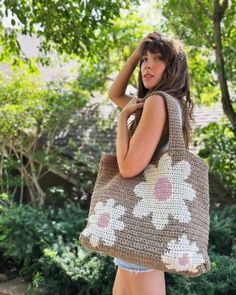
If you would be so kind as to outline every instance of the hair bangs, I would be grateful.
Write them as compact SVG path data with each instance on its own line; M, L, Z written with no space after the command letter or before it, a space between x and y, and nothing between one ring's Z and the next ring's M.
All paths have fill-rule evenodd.
M146 42L142 52L142 56L146 54L148 51L154 54L155 53L160 53L163 59L166 63L170 63L169 62L174 59L175 53L172 49L171 51L169 46L166 46L166 42L162 42L164 41L161 39L156 39L150 42Z

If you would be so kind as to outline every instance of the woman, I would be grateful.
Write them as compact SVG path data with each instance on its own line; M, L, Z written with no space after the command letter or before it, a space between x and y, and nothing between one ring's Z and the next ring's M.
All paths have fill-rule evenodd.
M146 95L156 90L160 90L168 93L177 99L179 103L179 114L182 121L183 130L186 146L188 147L190 140L190 121L192 113L193 104L190 97L188 72L186 56L179 41L167 38L156 32L148 34L139 44L119 73L109 90L109 97L121 110L119 116L117 128L116 149L119 170L122 176L126 178L134 177L145 169L156 150L161 151L168 148L168 120L166 104L163 98L159 95L155 94L148 97L145 101L141 99ZM165 280L163 271L151 269L115 258L114 261L118 267L113 288L113 295L161 295L165 294ZM138 63L140 68L139 75L138 98L125 94L126 89L131 76ZM132 123L129 130L127 124L127 120L131 114L135 114L135 118Z

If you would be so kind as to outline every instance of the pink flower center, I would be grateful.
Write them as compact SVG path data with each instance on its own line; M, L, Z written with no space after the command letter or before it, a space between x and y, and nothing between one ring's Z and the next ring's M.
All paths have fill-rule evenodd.
M182 266L183 266L189 263L189 259L188 254L185 253L184 255L183 253L182 257L179 257L178 260L179 264Z
M166 177L159 177L155 185L154 192L154 194L157 200L162 201L164 201L171 197L172 191L172 185L168 178Z
M110 219L111 218L110 213L106 212L104 213L102 213L99 217L97 222L97 226L101 228L104 228L108 226Z

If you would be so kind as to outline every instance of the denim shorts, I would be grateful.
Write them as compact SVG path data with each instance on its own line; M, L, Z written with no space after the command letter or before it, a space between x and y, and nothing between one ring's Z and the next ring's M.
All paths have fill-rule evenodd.
M128 262L117 258L114 258L114 264L120 268L123 269L133 272L149 272L154 270L155 269L151 269L147 267L131 263Z

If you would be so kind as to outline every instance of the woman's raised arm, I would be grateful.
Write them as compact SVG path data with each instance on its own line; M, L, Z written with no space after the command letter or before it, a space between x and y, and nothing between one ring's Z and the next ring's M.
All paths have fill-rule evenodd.
M150 42L155 38L156 38L158 33L154 32L150 33L145 37L141 40L137 47L128 59L115 79L110 88L108 92L108 95L111 100L122 110L133 97L125 93L130 79L140 59L145 42Z
M109 98L121 109L123 109L126 105L132 98L132 96L125 94L129 81L139 61L139 57L134 51L133 53L128 59L115 79L110 88L108 94Z

